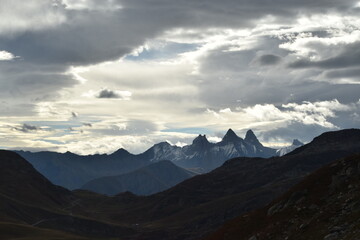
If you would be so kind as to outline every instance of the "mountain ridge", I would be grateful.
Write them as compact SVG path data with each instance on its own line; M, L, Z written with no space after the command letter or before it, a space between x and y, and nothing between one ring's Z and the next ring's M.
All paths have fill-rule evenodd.
M230 128L224 136L222 141L217 143L211 143L207 140L206 135L200 135L193 140L192 144L182 147L175 146L171 145L167 142L161 142L154 145L143 153L135 155L122 148L110 154L99 154L84 156L77 155L69 152L65 153L57 153L48 151L35 153L20 151L15 151L27 160L41 173L54 183L72 190L81 187L86 183L94 179L109 176L121 175L162 160L170 160L178 166L187 169L194 169L201 173L206 173L220 166L227 160L231 158L243 156L254 157L270 157L276 155L276 150L271 148L264 147L257 139L254 133L250 129L247 133L247 137L248 141L241 138Z
M323 239L327 240L334 239L357 239L360 233L360 228L358 227L360 223L360 206L356 201L359 197L359 192L360 155L356 154L336 161L323 167L310 175L266 206L228 221L213 233L202 240L242 240L255 239L259 240L272 239L287 239L312 240Z
M88 190L107 195L115 195L120 193L129 191L137 195L150 195L167 189L179 183L184 180L196 175L196 174L176 166L172 161L164 160L149 165L128 173L116 176L112 176L104 177L92 180L82 186L81 189Z

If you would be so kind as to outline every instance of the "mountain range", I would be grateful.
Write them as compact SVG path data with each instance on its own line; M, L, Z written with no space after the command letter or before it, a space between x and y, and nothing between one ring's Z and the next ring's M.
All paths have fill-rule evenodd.
M340 158L356 153L360 153L360 129L352 129L325 133L316 138L310 143L303 146L284 156L266 159L262 158L249 158L243 157L231 159L220 167L209 173L196 176L185 181L163 192L144 198L120 194L116 201L108 200L105 204L111 209L121 202L121 214L112 211L105 214L120 222L130 222L148 227L159 234L157 239L195 239L216 228L225 221L247 212L264 206L283 193L295 184L299 182L310 173ZM154 239L153 236L145 234L138 239Z
M116 176L104 177L92 180L80 188L83 189L88 190L103 194L111 195L115 195L119 193L129 191L137 195L150 195L167 189L172 187L186 179L190 178L196 175L195 173L189 171L179 167L170 161L166 160L163 160L138 169L132 172Z
M162 142L155 145L143 153L136 155L130 153L124 149L120 149L111 154L99 154L84 156L77 155L69 152L64 153L48 152L41 152L15 151L27 160L42 174L55 184L71 189L81 188L85 184L94 179L111 176L116 176L131 172L146 166L163 160L167 160L171 161L179 167L190 169L196 172L205 173L210 171L222 165L226 160L236 157L270 157L276 155L276 150L271 148L265 147L261 144L255 135L252 130L248 130L244 139L237 136L233 130L229 129L220 142L216 143L210 143L207 139L205 135L200 135L193 140L192 144L182 147L175 146L171 145L167 142Z
M49 235L46 239L79 239L140 239L145 240L200 239L219 227L227 221L247 213L268 206L273 207L270 214L277 217L284 210L285 217L304 226L292 225L306 229L306 215L287 212L286 205L292 194L281 197L287 191L293 189L311 173L328 164L336 164L332 175L326 178L332 181L333 190L323 195L339 202L326 202L323 197L317 203L318 214L323 214L319 221L331 215L337 218L329 218L330 225L313 229L313 236L326 236L337 231L341 234L343 225L348 224L354 216L341 218L343 211L347 212L352 203L348 194L352 188L356 189L359 184L357 170L358 166L357 157L350 165L346 162L334 163L337 159L360 153L360 129L349 129L339 131L324 133L309 143L281 157L263 158L238 157L227 161L220 167L208 173L195 176L180 183L169 189L150 196L137 196L129 192L122 193L111 197L84 190L69 191L50 182L39 173L19 155L8 151L0 151L0 174L1 178L0 193L0 230L0 238L5 239L34 239L42 233ZM322 194L320 190L316 191L316 186L329 186L321 182L321 174L315 173L318 177L308 183L308 194ZM244 232L244 236L255 239L262 236L264 224L259 220L260 225L253 231ZM334 204L332 215L323 212L330 207ZM350 225L355 228L344 232L356 232L357 225ZM299 203L302 209L307 206L305 201ZM322 229L327 229L327 235L322 235ZM358 206L354 201L354 214ZM265 224L272 224L265 219ZM300 198L308 196L303 193Z

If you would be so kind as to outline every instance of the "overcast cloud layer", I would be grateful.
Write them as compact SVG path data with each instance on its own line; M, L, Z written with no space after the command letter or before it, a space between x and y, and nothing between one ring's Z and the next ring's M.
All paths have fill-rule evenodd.
M294 137L306 142L322 132L345 128L360 128L360 2L352 0L275 0L271 1L253 0L198 0L105 0L100 2L93 0L0 0L0 142L0 148L39 150L70 151L82 154L109 153L123 147L135 153L143 151L155 143L165 140L178 145L189 143L198 134L205 134L213 141L218 141L228 128L232 128L241 136L251 127L263 142L269 146L280 146L289 144Z

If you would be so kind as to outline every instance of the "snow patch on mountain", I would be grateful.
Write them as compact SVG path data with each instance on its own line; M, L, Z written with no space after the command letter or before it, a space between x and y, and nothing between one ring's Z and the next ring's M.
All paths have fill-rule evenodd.
M299 147L303 146L305 144L301 142L297 139L294 139L292 145L278 149L276 152L276 153L278 156L282 156L287 154L291 152Z

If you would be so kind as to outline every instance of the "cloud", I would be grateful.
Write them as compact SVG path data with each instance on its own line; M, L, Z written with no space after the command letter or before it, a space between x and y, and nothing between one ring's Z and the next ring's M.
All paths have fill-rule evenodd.
M280 62L281 61L281 57L274 55L270 54L266 54L268 55L264 55L260 56L259 61L261 65L274 65Z
M36 126L24 123L24 124L19 127L15 127L12 129L26 133L30 132L34 132L39 130L43 130L42 129Z
M132 95L133 94L129 91L113 90L111 90L107 88L103 88L103 89L97 91L91 90L82 94L83 96L92 98L107 99L113 99L126 100L130 100Z
M4 35L8 37L13 37L25 31L38 31L44 29L53 27L63 23L67 20L64 12L62 6L56 3L60 1L50 0L29 0L25 2L18 0L1 0L0 13L2 19L0 23L0 36Z
M217 119L216 124L225 125L244 126L241 128L258 128L270 130L289 125L290 124L296 122L302 125L316 125L322 128L335 129L340 128L332 122L337 117L339 113L347 113L348 117L351 113L360 111L358 103L344 104L340 103L337 99L328 101L293 103L283 104L279 106L271 104L257 104L253 106L249 106L244 108L239 107L234 110L220 109L219 111L207 110L206 114L211 115L214 120Z
M105 121L97 124L93 124L93 128L91 132L99 136L125 136L123 135L134 136L140 135L142 136L146 135L151 134L158 130L158 126L154 123L150 121L145 120L133 119L129 119L131 120L123 121Z
M83 10L98 10L108 11L121 9L121 5L116 1L112 0L105 0L100 4L95 0L64 0L62 1L66 9Z
M78 113L74 112L71 112L71 116L74 118L77 118L78 117Z
M111 90L107 89L103 89L95 96L98 98L112 98L124 100L129 100L132 95L132 93L128 91Z
M206 129L210 138L212 132L222 132L230 127L238 129L255 128L261 133L272 131L285 141L293 132L284 130L288 126L300 130L303 126L309 139L316 132L314 128L322 130L360 126L356 118L359 114L358 102L360 88L358 75L360 24L358 8L354 8L358 1L344 0L293 1L275 0L270 2L241 0L209 1L173 0L107 0L99 4L94 0L32 0L28 1L4 0L0 7L0 33L1 59L12 60L0 62L0 121L5 120L4 126L12 126L21 130L8 132L10 127L1 128L0 136L16 135L11 143L5 141L8 147L18 145L42 149L72 150L83 153L108 152L122 146L138 151L158 141L191 142L192 134L183 132L169 133L161 130L168 129ZM22 134L26 120L37 126L51 126L56 132L28 130L30 134ZM54 119L65 121L55 126Z
M12 60L16 58L17 57L12 54L12 53L5 51L0 51L0 61L5 61Z
M326 69L331 69L344 68L358 66L360 65L360 42L355 42L357 43L350 44L344 47L344 48L343 52L336 56L331 57L326 59L317 61L313 61L306 59L296 61L290 64L289 63L289 67L294 68L303 68L316 67Z

